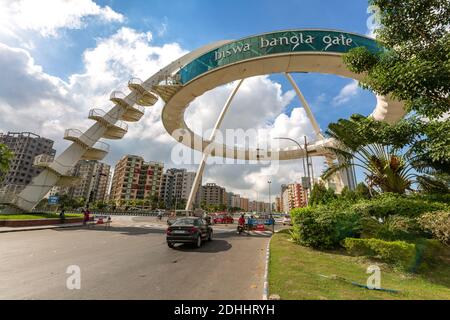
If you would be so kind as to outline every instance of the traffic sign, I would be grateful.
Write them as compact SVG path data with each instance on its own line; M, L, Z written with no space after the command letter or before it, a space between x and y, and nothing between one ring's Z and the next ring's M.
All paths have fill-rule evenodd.
M55 205L59 203L59 197L57 196L50 196L48 199L48 204L53 205Z

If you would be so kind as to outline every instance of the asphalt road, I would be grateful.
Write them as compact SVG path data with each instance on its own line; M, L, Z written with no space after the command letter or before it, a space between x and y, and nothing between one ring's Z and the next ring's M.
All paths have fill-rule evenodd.
M90 229L63 229L32 231L0 234L0 299L181 299L261 299L263 291L263 279L265 264L265 251L269 237L238 235L233 231L216 230L214 241L204 244L200 250L186 244L170 250L166 245L164 230L140 227L141 220L136 226L128 227L115 225L107 231L102 228ZM70 265L79 266L81 271L81 290L68 290L65 284L70 274L65 273Z

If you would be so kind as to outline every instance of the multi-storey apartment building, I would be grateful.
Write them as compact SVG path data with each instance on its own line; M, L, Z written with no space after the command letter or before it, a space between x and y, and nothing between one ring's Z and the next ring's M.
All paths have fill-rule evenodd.
M226 205L227 203L227 197L225 188L221 187L214 183L209 183L201 187L201 202L207 205Z
M305 192L301 184L295 183L289 185L289 197L290 201L291 209L296 208L298 208L306 206L306 201Z
M80 160L72 170L72 175L80 178L77 184L69 188L67 192L68 195L73 198L84 198L88 202L105 201L107 197L109 180L110 180L110 165L94 160Z
M2 176L0 176L0 188L15 192L20 192L36 176L42 171L42 168L36 167L33 165L35 157L42 154L48 155L50 161L54 157L56 152L53 148L53 141L30 132L9 132L6 134L0 133L0 142L6 145L14 154L9 170Z
M241 200L240 200L241 198L239 194L233 194L231 200L231 207L234 208L241 208Z
M275 199L275 204L274 211L277 212L282 212L282 204L281 197L277 196Z
M189 172L185 169L179 169L173 168L168 170L163 174L162 181L160 191L160 198L164 201L167 208L171 208L178 202L182 199L185 203L188 199L194 183L195 176L195 172ZM200 187L194 200L194 206L198 206L200 199ZM201 181L199 184L201 185Z
M249 210L247 210L251 212L264 213L270 213L270 204L268 203L263 202L259 201L250 201L249 204Z
M281 185L281 197L280 202L281 208L280 208L282 212L289 213L292 209L297 208L305 207L307 203L306 197L306 193L301 184L297 183L286 185Z
M247 198L241 197L240 200L240 208L244 211L249 211L249 199Z
M231 208L233 207L232 205L232 201L234 194L233 192L227 192L226 195L227 200L226 202L227 208Z
M132 155L125 156L116 164L111 186L110 200L121 201L141 199L148 199L157 196L159 196L163 173L164 164L159 162L145 162L143 157Z

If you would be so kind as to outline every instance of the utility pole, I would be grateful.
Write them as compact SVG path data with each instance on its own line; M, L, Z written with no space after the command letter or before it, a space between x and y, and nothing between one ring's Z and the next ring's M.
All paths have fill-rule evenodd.
M269 213L272 214L272 210L271 195L271 188L270 190L271 184L271 180L268 180L269 190Z
M305 162L305 157L302 157L303 169L303 175L308 178L308 182L311 183L310 179L309 168L309 159L307 147L307 143L306 136L304 136L305 142L304 148L306 156L306 165ZM285 137L278 137L274 139L281 140L287 140L293 142L298 146L301 151L303 148L299 142L291 138ZM309 187L303 185L303 180L301 183L303 188L307 191L305 193L306 199L306 203L308 203L308 193Z
M312 165L310 161L309 162L308 147L308 142L306 138L306 136L304 136L305 140L305 144L306 160L306 166L308 169L308 181L309 185L308 188L311 193L311 191L313 183L311 181L311 173L309 167L311 166L312 169ZM314 180L314 177L313 178Z
M308 150L307 138L308 137L304 136L304 147L306 155L307 169L307 175L309 184L308 189L311 189L312 185L311 182L310 167L310 163L309 159Z

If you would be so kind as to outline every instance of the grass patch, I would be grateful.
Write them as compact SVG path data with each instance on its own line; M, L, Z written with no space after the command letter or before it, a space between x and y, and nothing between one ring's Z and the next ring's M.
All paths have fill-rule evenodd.
M417 274L409 274L396 270L385 264L359 257L351 257L343 251L320 251L298 245L289 240L289 235L284 232L275 234L272 239L270 248L269 283L270 294L278 294L283 300L324 299L364 300L375 299L450 299L450 265L447 260L421 271ZM381 271L381 284L382 288L398 290L400 293L393 293L370 290L354 286L350 282L355 282L365 285L369 276L366 272L367 267L374 264L380 265ZM323 277L336 275L337 279Z
M54 219L59 219L59 214L49 213L43 213L41 214L4 214L0 215L0 220L30 220L47 219L56 218ZM70 213L66 213L65 215L66 219L69 218L80 218L84 216L82 214Z

